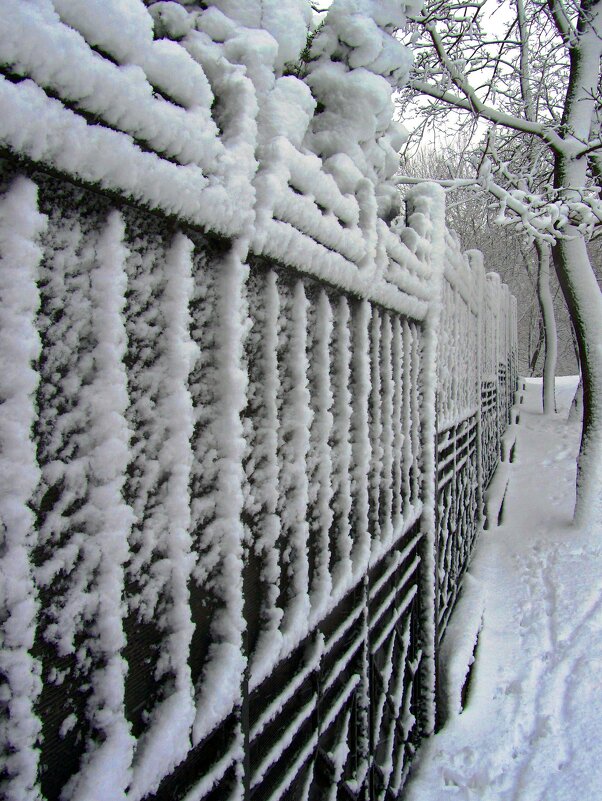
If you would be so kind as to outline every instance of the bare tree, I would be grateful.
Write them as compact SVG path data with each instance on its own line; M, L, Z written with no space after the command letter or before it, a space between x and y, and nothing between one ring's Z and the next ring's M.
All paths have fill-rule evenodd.
M602 51L602 0L478 0L464 4L448 0L427 0L411 31L416 57L413 78L401 101L406 119L411 104L425 125L448 126L484 125L488 130L473 179L499 201L503 215L515 218L519 226L533 237L552 246L553 261L575 331L581 365L584 402L583 425L578 464L576 518L580 517L598 499L602 478L602 296L587 249L587 240L602 222L602 164L600 66Z
M543 353L543 377L542 397L544 412L555 412L554 382L557 361L558 343L554 293L550 284L550 246L544 242L516 232L512 227L495 225L497 211L482 191L478 193L463 187L453 188L453 182L446 206L446 221L448 226L458 232L465 248L477 248L483 253L487 267L499 273L518 299L522 313L519 318L519 358L525 371L531 375L535 375ZM434 175L445 176L448 181L465 178L471 173L474 151L468 143L436 151L423 148L405 161L403 168L409 174L426 178ZM572 340L570 326L560 325L564 346L571 350ZM532 314L532 310L539 311L539 316Z

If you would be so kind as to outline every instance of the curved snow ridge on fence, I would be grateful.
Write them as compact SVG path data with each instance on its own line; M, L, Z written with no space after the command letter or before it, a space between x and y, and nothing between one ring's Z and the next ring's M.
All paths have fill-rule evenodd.
M16 154L206 229L232 238L253 227L252 250L304 270L317 271L352 292L422 320L432 291L429 237L418 220L406 222L400 215L400 196L391 179L399 165L398 150L406 134L392 119L391 90L405 82L410 62L408 51L392 36L414 4L375 3L371 0L336 0L318 28L308 0L233 3L213 0L204 9L162 2L143 4L142 0L105 0L101 3L59 0L8 1L0 38L0 144Z

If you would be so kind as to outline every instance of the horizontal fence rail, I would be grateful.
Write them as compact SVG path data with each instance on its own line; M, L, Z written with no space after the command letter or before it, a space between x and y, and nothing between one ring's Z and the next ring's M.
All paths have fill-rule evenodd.
M10 0L0 41L0 386L1 638L1 792L9 801L153 799L157 801L397 800L420 740L435 727L438 652L479 532L485 490L497 465L516 384L516 306L497 276L485 274L480 253L463 253L456 236L445 229L443 194L434 186L416 187L401 207L382 166L352 169L346 155L320 150L320 111L306 81L275 54L263 73L244 48L245 36L278 36L228 15L212 3L168 13L133 0L100 4L58 0L27 4ZM270 131L269 116L303 121L303 130ZM385 153L391 133L379 130L377 151ZM290 3L292 26L303 3Z

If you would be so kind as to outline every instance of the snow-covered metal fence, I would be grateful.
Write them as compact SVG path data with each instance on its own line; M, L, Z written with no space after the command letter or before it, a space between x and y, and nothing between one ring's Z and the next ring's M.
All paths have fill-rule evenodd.
M516 302L496 273L485 274L482 255L478 250L462 253L459 241L453 232L447 231L442 284L442 311L438 328L437 401L437 642L441 641L461 585L461 579L468 565L482 518L483 497L501 455L502 435L510 420L510 411L517 380Z
M187 10L173 3L61 0L7 1L0 38L0 198L1 512L3 517L1 698L9 725L0 728L3 792L8 799L164 799L395 798L420 737L433 729L437 649L476 535L484 487L494 470L515 378L515 313L507 291L445 230L442 192L432 185L413 189L402 214L388 177L397 130L374 104L391 64L363 69L361 84L342 58L317 57L304 78L289 69L308 35L306 0L239 4L213 2ZM396 49L389 31L402 15L397 2L363 32ZM332 84L368 105L341 126ZM320 35L335 37L342 18L334 15ZM369 137L352 126L373 122Z

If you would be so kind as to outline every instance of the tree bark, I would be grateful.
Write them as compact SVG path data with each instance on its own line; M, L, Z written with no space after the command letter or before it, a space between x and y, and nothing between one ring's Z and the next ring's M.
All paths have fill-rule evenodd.
M578 385L569 411L568 420L572 422L580 422L582 418L583 408L583 386L580 376Z
M544 334L542 321L541 320L541 315L538 320L538 330L537 341L534 348L530 353L529 366L529 377L534 377L541 350L544 343Z
M579 361L579 350L577 340L574 329L574 327L571 322L570 329L572 342L576 361L578 366L579 374L579 382L570 408L568 417L569 421L576 421L581 422L583 410L583 390L581 374L581 369Z
M548 415L556 413L555 386L555 380L557 357L557 330L553 304L553 299L550 287L550 246L540 240L536 240L535 245L538 261L537 293L544 333L544 356L542 398L544 414Z

